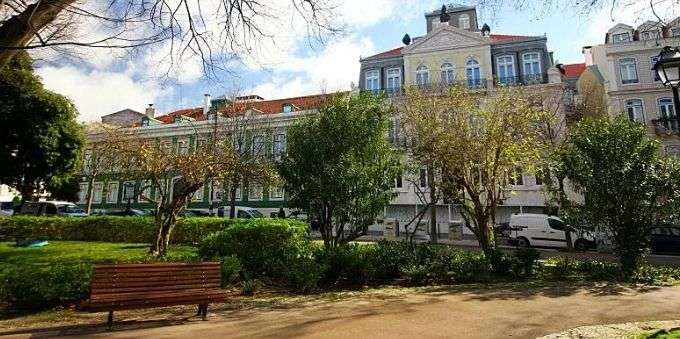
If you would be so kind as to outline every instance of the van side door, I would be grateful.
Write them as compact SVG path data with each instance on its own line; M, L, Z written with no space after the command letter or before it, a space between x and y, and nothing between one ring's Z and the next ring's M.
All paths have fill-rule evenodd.
M567 246L565 230L565 224L560 220L553 218L547 218L548 225L547 236L548 246L555 247L562 247L566 248Z

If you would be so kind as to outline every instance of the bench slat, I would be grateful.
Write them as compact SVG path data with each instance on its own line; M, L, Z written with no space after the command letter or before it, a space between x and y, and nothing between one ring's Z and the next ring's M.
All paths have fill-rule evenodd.
M104 288L99 287L92 289L91 293L94 297L94 295L110 294L121 293L136 292L141 291L148 291L150 290L149 286L142 286L140 287L126 287ZM157 291L163 291L165 290L170 291L175 290L196 289L207 288L205 289L218 288L221 286L218 282L214 282L198 286L194 284L184 285L153 286L152 290Z
M227 299L217 299L201 300L195 299L180 301L175 300L168 302L160 302L152 304L142 305L117 305L114 307L107 305L86 306L81 310L89 312L98 312L114 310L127 310L145 308L164 307L180 305L193 305L205 303L211 303L222 302Z
M215 267L194 267L184 268L180 267L178 268L164 267L152 268L154 267L146 268L122 268L122 267L114 269L95 269L95 274L109 274L128 273L161 272L159 273L182 272L215 272L220 270L219 266Z
M151 263L129 264L105 264L95 265L95 269L111 269L122 268L129 269L149 267L154 268L175 268L180 269L194 267L201 267L218 266L221 264L218 262L195 262L197 263L189 262L184 263L176 262L163 262L161 263Z
M210 275L208 274L199 274L197 275L159 276L143 277L104 277L106 278L97 277L96 276L92 283L123 283L130 282L130 283L146 281L149 282L158 282L169 281L192 280L199 281L207 279L214 278L219 275L215 274Z
M155 271L155 272L140 271L128 272L111 272L97 273L96 278L106 279L108 278L131 277L129 278L140 277L159 277L176 276L195 275L199 275L203 274L208 275L213 275L220 272L219 268L215 269L198 271L174 271L170 272L166 271L162 272Z
M127 300L107 300L91 301L89 305L91 307L105 306L112 307L123 306L142 305L162 303L176 302L193 301L197 304L213 300L222 301L226 299L226 293L220 292L222 293L202 294L200 296L192 295L182 295L166 296L147 298L142 298Z
M195 297L197 295L203 296L217 294L226 294L223 290L212 288L214 289L193 289L187 290L165 291L129 292L94 296L90 299L92 303L106 301L133 300L142 300L160 298L168 298L180 296L191 296Z
M117 288L140 287L166 286L181 285L189 285L202 286L206 284L220 283L220 278L216 277L215 278L195 279L168 280L162 281L136 281L114 282L93 282L90 288L95 290L100 288L113 289Z

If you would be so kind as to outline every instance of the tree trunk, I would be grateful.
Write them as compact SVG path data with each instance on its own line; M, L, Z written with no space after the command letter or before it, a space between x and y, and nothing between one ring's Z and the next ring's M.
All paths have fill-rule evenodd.
M176 221L176 216L174 211L170 212L165 212L163 208L160 208L155 221L158 230L156 238L150 249L150 254L155 257L164 257L167 253L171 232L175 225Z
M234 183L230 186L230 190L229 207L230 207L229 216L230 219L234 219L236 216L236 207L235 203L237 187L235 187Z
M20 187L20 191L22 202L22 203L28 201L33 201L34 197L34 186L32 182L24 182L22 186Z
M476 215L475 218L478 226L479 232L478 240L480 245L480 247L487 258L492 251L496 249L495 243L495 239L493 229L493 225L490 224L489 219L486 215Z
M62 10L76 1L74 0L43 0L29 5L20 13L10 18L0 26L0 68L4 68L14 56L20 48L27 46L43 28L55 20Z
M437 201L436 188L434 184L434 176L433 169L430 167L427 172L429 193L431 205L430 208L430 219L429 223L430 227L430 242L435 245L438 241L437 216L436 218L437 210Z
M86 208L86 212L89 216L90 215L92 206L93 198L94 183L95 179L94 176L91 176L88 181L87 195L86 200L87 203Z
M566 178L562 177L557 178L558 183L559 204L559 208L564 208L564 204L569 203L565 190L564 179ZM570 230L567 226L565 229L565 236L567 243L567 250L571 253L574 249Z

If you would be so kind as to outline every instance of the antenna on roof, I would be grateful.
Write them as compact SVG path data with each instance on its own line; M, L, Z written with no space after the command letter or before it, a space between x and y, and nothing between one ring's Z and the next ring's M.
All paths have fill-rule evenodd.
M411 42L411 38L407 32L402 39L403 44L406 45L410 45Z

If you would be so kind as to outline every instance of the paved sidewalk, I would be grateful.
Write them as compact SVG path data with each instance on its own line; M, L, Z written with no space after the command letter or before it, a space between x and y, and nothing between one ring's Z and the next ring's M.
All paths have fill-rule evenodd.
M680 287L645 288L635 289L618 286L593 286L577 287L559 285L551 287L488 287L434 287L417 290L408 289L401 293L363 294L338 301L325 301L232 311L214 309L209 322L193 320L173 322L181 325L169 325L166 315L153 321L145 319L128 320L118 324L113 332L105 332L102 326L86 326L60 330L16 334L17 337L60 335L78 335L91 338L290 338L533 338L585 325L657 320L680 319Z

